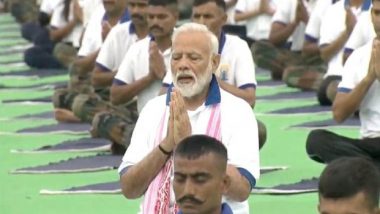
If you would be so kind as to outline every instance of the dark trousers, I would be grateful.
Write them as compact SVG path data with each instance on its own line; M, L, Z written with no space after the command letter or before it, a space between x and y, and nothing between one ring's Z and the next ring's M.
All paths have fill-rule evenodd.
M32 26L26 26L23 33L26 34L25 37L29 37L33 40L34 46L28 49L24 53L24 59L25 63L31 67L40 68L63 68L62 64L53 56L53 51L55 44L51 41L49 37L49 33L48 29L43 27L37 28L31 25ZM31 33L30 31L34 29L38 29L39 31Z
M309 133L307 138L306 147L306 151L310 158L318 162L323 163L328 163L336 159L343 157L362 157L370 160L374 162L380 170L380 138L374 138L354 139L338 135L332 132L325 130L314 130Z

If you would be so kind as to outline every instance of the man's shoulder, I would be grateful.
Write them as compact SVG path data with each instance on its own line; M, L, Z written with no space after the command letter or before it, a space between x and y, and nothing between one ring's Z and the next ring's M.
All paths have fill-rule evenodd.
M222 57L226 55L229 57L236 57L240 56L240 54L236 54L237 52L242 53L242 51L250 51L250 50L246 41L237 36L228 34L226 34L226 40L225 45L221 54L222 56Z
M238 111L242 109L248 109L252 110L252 107L244 100L222 89L220 89L221 97L221 104L222 108L230 108L234 110L234 111Z
M131 45L128 51L131 56L139 60L145 60L148 58L142 57L140 57L140 54L147 54L149 53L149 49L150 37L147 37L143 39L136 42Z

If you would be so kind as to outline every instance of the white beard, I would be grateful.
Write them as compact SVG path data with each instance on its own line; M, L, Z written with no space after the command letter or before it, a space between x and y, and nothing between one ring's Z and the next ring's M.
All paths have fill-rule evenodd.
M210 75L212 67L212 64L210 63L206 71L198 77L190 70L178 71L173 81L174 86L178 89L182 96L189 98L193 97L199 94L210 84L212 77L212 75ZM190 76L194 79L194 83L188 84L182 84L178 82L179 77L186 75L184 76Z

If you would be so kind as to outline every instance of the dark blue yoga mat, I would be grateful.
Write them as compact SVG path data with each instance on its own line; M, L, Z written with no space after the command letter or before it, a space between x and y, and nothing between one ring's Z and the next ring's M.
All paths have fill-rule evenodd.
M287 100L302 99L306 99L315 98L316 100L316 92L308 91L298 91L294 92L284 92L276 94L271 95L259 96L255 99L260 100Z
M304 179L299 182L294 183L290 184L283 184L272 187L255 187L251 192L251 193L256 194L263 194L278 195L282 195L299 194L304 193L317 192L319 179L315 177L314 177L310 179Z
M79 139L73 140L68 140L58 144L54 145L50 145L44 146L34 150L12 150L13 153L42 153L63 152L93 152L110 151L111 142L110 141L106 139L96 138L83 138Z
M42 102L43 103L47 103L45 102L49 103L52 102L50 95L49 97L45 97L30 99L15 99L3 100L2 103L17 103L30 102L34 103L34 102L38 103Z
M314 128L333 127L351 127L355 128L356 127L360 127L360 119L356 117L351 117L347 119L347 120L340 124L338 124L335 120L331 119L324 120L320 121L315 121L307 122L300 124L292 126L292 127L301 128Z
M330 112L331 110L331 106L322 106L318 104L313 104L315 105L304 106L300 106L287 108L271 111L266 113L277 114L310 114L315 113Z
M51 89L62 88L67 87L67 81L59 81L61 82L52 83L48 83L40 84L25 86L11 86L1 85L0 83L0 89L23 89L40 90L47 90Z
M40 126L38 127L28 128L17 131L17 133L83 133L87 132L91 129L91 125L90 124L82 123L57 123L59 124L47 125Z
M0 76L36 76L41 78L43 77L47 77L61 75L68 74L68 71L64 69L31 69L33 70L16 71L8 72L4 72L0 73Z
M119 181L116 181L112 182L108 182L96 184L86 185L85 186L69 188L64 190L42 190L41 189L40 194L116 194L121 193L121 189L120 186ZM268 173L276 171L285 169L287 167L264 167L261 171L262 174Z
M15 119L52 119L56 118L54 116L54 112L50 111L46 112L45 112L34 114L20 115L22 116L15 117Z
M267 80L263 80L265 81L258 81L257 87L259 88L262 87L270 87L285 86L285 84L281 81Z
M28 167L14 170L12 173L17 174L37 174L60 173L68 173L91 172L116 169L120 164L122 160L122 156L106 154L102 154L100 155L81 157L71 158L67 160L63 160L58 162L50 163L46 165L39 166L33 167Z

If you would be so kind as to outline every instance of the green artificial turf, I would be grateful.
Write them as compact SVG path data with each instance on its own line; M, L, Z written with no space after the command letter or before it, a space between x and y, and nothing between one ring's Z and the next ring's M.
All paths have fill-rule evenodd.
M39 191L43 189L61 190L67 188L117 180L118 175L116 170L88 173L35 175L25 174L9 174L13 170L25 167L41 165L79 156L95 155L92 153L64 153L42 154L30 154L10 153L15 149L35 149L45 145L53 145L69 139L74 139L90 135L50 134L17 134L16 131L25 128L57 123L52 119L15 119L17 116L44 112L53 110L52 103L43 103L30 105L14 103L10 104L0 103L0 213L9 214L38 213L70 214L85 213L97 214L110 213L137 213L139 206L139 200L127 200L121 195L40 195ZM266 187L295 182L319 175L324 166L310 160L305 153L305 140L309 130L305 129L288 128L292 125L314 120L320 120L331 118L331 113L326 113L307 115L271 115L266 112L283 108L316 104L316 98L311 99L305 99L278 101L257 101L254 111L257 117L266 124L268 131L267 143L260 152L261 166L289 166L287 170L279 171L262 175L256 186ZM318 198L316 193L285 196L261 195L251 195L249 199L251 213L260 214L290 214L317 213ZM13 18L8 15L0 15L0 51L15 45L26 44L20 37L17 24L12 23ZM0 77L0 84L8 86L28 86L45 83L47 84L69 79L66 74L55 77L44 78L7 76ZM14 90L0 89L0 101L12 99L26 99L46 97L53 95L53 90ZM10 54L4 56L0 56L0 72L19 71L30 69L26 66L14 67L1 64L12 60L22 60L21 54ZM296 91L297 90L283 86L276 87L257 88L257 96L270 95L275 93ZM353 137L358 134L356 129L348 129L335 128L331 130ZM261 74L256 76L259 82L270 79L269 74ZM16 37L9 40L8 35Z

